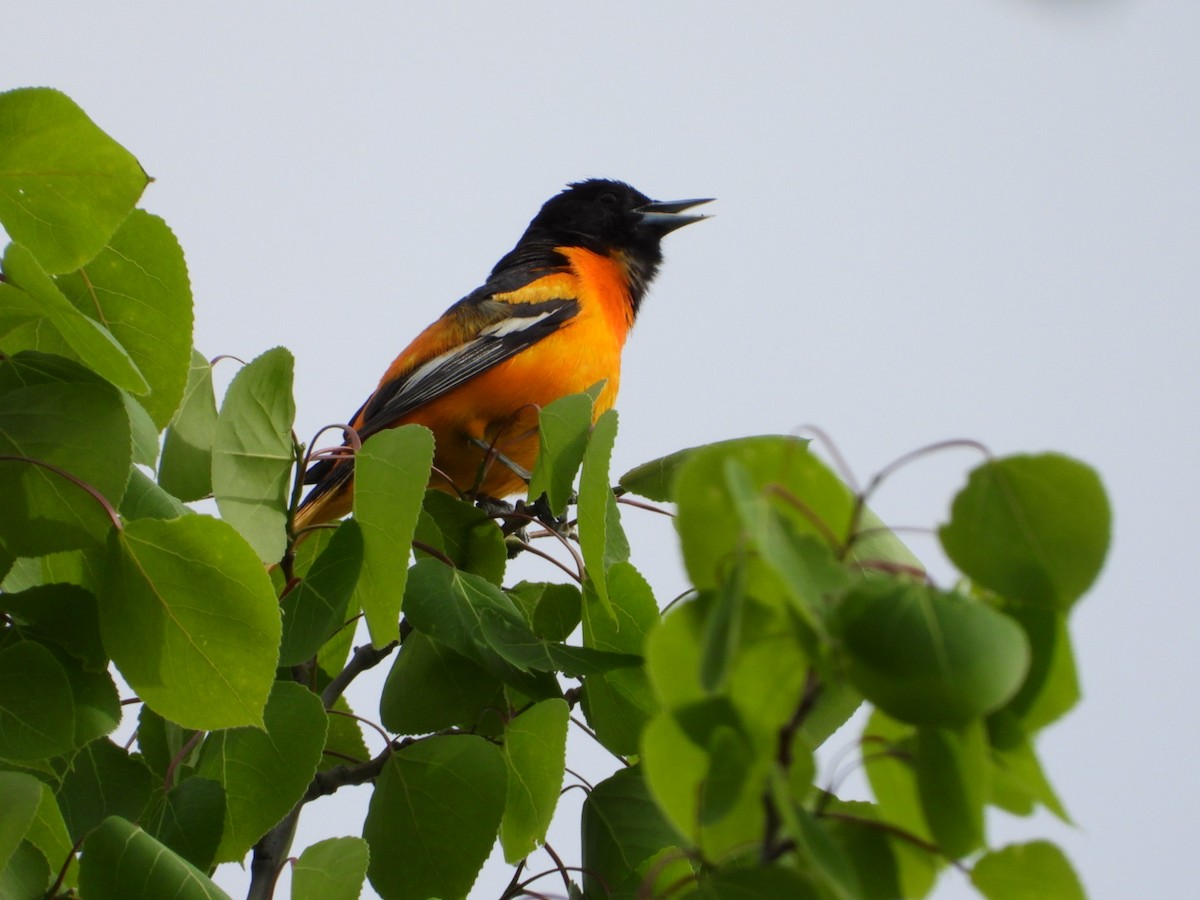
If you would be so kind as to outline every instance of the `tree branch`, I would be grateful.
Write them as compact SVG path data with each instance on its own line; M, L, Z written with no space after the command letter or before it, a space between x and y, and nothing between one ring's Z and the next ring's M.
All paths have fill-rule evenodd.
M402 741L389 746L377 756L365 763L353 766L338 765L331 769L317 772L297 807L317 799L334 793L341 787L368 783L378 777L394 749L404 745Z
M342 786L367 783L377 777L394 747L399 745L388 745L382 754L368 762L355 767L339 766L316 774L305 794L292 810L254 846L251 867L251 881L246 900L271 900L278 875L286 861L303 806L310 801L332 793ZM400 622L400 639L380 648L368 644L358 647L343 669L331 680L320 696L324 707L329 710L357 676L373 667L389 656L412 629L405 619Z
M372 668L392 653L401 642L394 641L380 648L375 648L371 643L358 647L347 664L329 683L321 694L321 700L326 709L330 709L354 679L363 672ZM402 640L406 637L411 628L404 619L400 626Z
M785 772L790 769L792 762L792 743L796 733L803 725L814 708L821 694L821 681L814 669L809 669L801 699L789 722L780 730L777 743L776 762ZM768 791L763 798L766 824L762 850L762 858L765 863L777 858L780 849L777 845L781 824L781 816L770 793Z
M302 799L285 818L258 841L254 846L251 867L251 881L246 900L271 900L279 874L287 857L297 826L301 807L305 801Z

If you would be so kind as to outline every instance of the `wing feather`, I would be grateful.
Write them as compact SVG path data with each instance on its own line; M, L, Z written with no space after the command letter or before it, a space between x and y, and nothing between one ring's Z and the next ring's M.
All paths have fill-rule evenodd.
M579 305L575 298L558 298L526 303L493 302L472 296L464 309L489 315L490 320L477 331L473 337L383 383L350 421L357 423L358 438L364 441L422 406L444 395L493 367L522 352L560 329L578 313ZM320 461L311 466L305 474L305 483L317 485L305 500L305 505L349 479L352 473L352 461L344 459Z
M475 337L429 360L381 387L362 409L358 435L363 440L424 405L444 395L498 364L520 353L557 331L578 312L578 302L573 299L557 299L538 303L520 304L505 304L507 315L481 329Z

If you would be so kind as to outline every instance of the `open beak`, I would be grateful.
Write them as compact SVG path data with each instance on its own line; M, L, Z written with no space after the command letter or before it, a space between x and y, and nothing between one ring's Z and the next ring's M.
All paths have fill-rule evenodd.
M664 235L678 228L711 217L704 215L683 215L684 211L705 203L711 202L713 198L704 198L670 201L652 201L634 210L641 215L642 224L653 226Z

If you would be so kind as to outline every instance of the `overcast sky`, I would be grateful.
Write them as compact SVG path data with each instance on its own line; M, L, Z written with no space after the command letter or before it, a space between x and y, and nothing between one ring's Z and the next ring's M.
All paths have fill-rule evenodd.
M5 9L0 88L46 84L66 91L155 176L142 205L167 219L185 247L195 293L197 348L249 358L280 343L297 355L298 433L347 419L400 348L448 305L478 284L544 200L569 181L591 176L621 177L655 198L714 196L716 218L667 238L667 260L625 353L617 470L690 444L817 423L831 434L862 479L903 452L945 437L975 437L999 453L1061 449L1098 467L1115 502L1115 540L1106 572L1072 618L1085 702L1039 742L1044 761L1079 830L1042 818L992 820L993 844L1047 835L1063 844L1095 898L1180 897L1200 881L1194 816L1200 796L1196 678L1200 612L1190 560L1200 529L1196 451L1200 280L1200 4L1192 0L841 0L837 2L539 3L62 3L40 0ZM875 505L889 522L936 526L971 456L961 453L926 459L889 482ZM668 523L629 512L636 561L665 603L683 585ZM365 789L308 808L300 840L357 832ZM508 874L489 868L473 897L495 898ZM912 547L946 578L932 541L916 538ZM218 882L244 896L244 874L224 866ZM947 881L939 897L965 896L962 882ZM571 855L571 827L553 839Z

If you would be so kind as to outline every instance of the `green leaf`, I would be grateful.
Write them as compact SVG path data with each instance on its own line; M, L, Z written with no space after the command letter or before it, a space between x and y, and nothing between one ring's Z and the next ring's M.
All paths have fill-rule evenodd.
M761 553L785 576L783 583L792 594L800 592L804 600L796 609L811 618L807 608L818 599L804 580L803 560L789 559L781 542L793 544L803 535L836 549L849 535L854 506L853 494L807 447L807 442L788 436L763 436L724 442L694 449L682 464L675 481L678 509L676 523L688 572L697 590L716 589L721 585L731 557L745 548L747 539L756 536L762 543ZM748 573L747 594L765 599L778 592L776 578L760 567L752 567ZM731 480L731 473L744 473ZM821 581L811 586L820 589Z
M856 900L863 895L857 872L846 854L822 821L794 802L787 792L784 779L777 777L772 782L774 804L780 815L784 833L790 835L796 846L796 853L805 869L815 881L824 888L823 893L839 900Z
M70 361L34 352L23 352L0 360L0 454L30 458L62 469L99 492L111 504L119 504L128 481L132 455L130 424L119 392L91 372ZM15 555L34 556L98 544L112 527L110 516L96 499L58 473L24 461L0 461L0 494L5 500L5 515L0 518L0 541Z
M320 767L346 764L351 760L366 762L371 757L364 741L362 728L344 696L339 696L327 713L327 734Z
M745 546L737 546L732 550L743 582L748 579L747 572L753 573L756 566L748 565L742 558L753 550L757 560L777 579L796 614L814 637L823 640L827 637L823 617L831 599L845 590L851 582L851 573L835 556L827 540L798 532L795 522L776 507L779 500L766 490L755 488L752 476L736 457L725 459L724 471L725 485L744 530ZM755 593L764 599L771 593L756 580ZM722 592L728 579L722 578Z
M860 511L860 516L855 535L855 539L849 557L866 569L878 571L908 571L910 576L920 578L924 576L925 566L870 508L864 507Z
M976 863L971 874L972 883L987 900L1085 900L1085 893L1070 863L1058 847L1046 841L1035 841L1023 844L1013 844L985 854Z
M1020 689L1009 703L1007 709L1020 718L1023 728L1032 733L1059 719L1078 703L1081 695L1065 612L1021 604L1005 604L1005 612L1021 625L1029 641L1032 653L1029 673Z
M901 885L899 866L892 845L893 837L877 826L880 820L872 803L831 800L826 804L822 821L827 832L838 845L857 875L863 900L892 900L897 897L914 896L903 892Z
M119 508L122 518L127 521L149 518L158 519L170 519L193 514L192 510L164 490L136 467L131 470L129 482Z
M977 849L984 842L984 806L988 793L988 747L984 725L977 720L962 728L950 729L926 726L918 729L915 747L914 765L921 805L930 830L942 851L950 858L960 858Z
M521 669L549 673L560 672L569 678L579 678L639 665L642 659L634 654L611 653L590 648L573 646L544 641L536 637L524 622L516 623L508 615L490 607L479 610L480 634L489 647L493 648L508 662Z
M224 788L226 800L224 826L216 858L219 862L240 860L255 842L290 811L303 795L315 773L323 751L326 737L326 713L318 696L295 682L275 682L263 715L265 731L248 727L215 732L206 739L196 770L198 775L217 781Z
M565 512L571 495L573 482L582 462L593 420L593 408L602 384L585 393L575 394L562 397L542 407L539 413L539 449L529 486L529 498L535 499L545 494L552 513L561 517Z
M66 583L78 585L95 595L103 578L105 566L105 547L101 545L93 548L51 554L40 559L41 578L39 583Z
M911 723L952 726L962 725L1003 705L1020 687L1029 665L1029 647L1020 627L1008 617L961 594L941 592L925 585L886 580L866 582L846 595L839 611L840 634L848 659L850 680L866 697L890 715Z
M708 734L707 748L709 759L709 770L705 785L700 812L700 822L707 825L721 821L735 809L745 787L753 775L755 761L753 748L739 724L729 725L721 723L714 726ZM757 827L757 814L754 818Z
M293 546L293 573L296 578L305 578L313 565L327 547L337 530L336 528L322 528L307 532ZM284 585L283 575L278 567L272 566L272 571L279 574L279 585L281 589Z
M129 523L122 532L114 532L108 547L108 577L99 594L101 632L106 647L123 676L145 702L165 717L187 727L210 729L262 724L262 711L274 677L280 633L279 609L268 577L257 556L227 523L205 516L195 515L172 520L143 519Z
M168 897L174 900L229 900L229 896L222 891L202 872L145 832L122 817L113 816L105 820L85 841L80 866L80 892L90 900L161 900Z
M322 645L317 655L317 665L326 678L330 679L337 675L345 666L354 643L359 609L352 601L347 610L347 616L350 621Z
M509 721L504 733L504 752L508 770L507 796L499 834L506 861L512 864L524 858L545 840L562 787L570 709L562 699L549 699L536 704Z
M793 869L776 865L750 869L727 869L719 871L702 881L697 892L687 895L688 900L764 900L768 898L787 898L791 900L818 900L825 897L801 874Z
M21 244L13 243L5 251L2 265L6 283L0 286L0 330L6 331L5 346L11 353L20 350L43 350L74 358L118 387L140 396L149 392L149 385L133 360L108 329L76 309L46 272L39 266L33 254ZM9 328L28 322L31 329L14 332ZM51 331L43 340L43 326Z
M1095 471L1081 462L1056 454L1017 456L991 461L975 469L952 505L950 521L939 530L940 541L951 560L974 581L1010 599L1066 610L1091 586L1102 567L1110 540L1111 513L1106 493Z
M529 628L519 610L501 589L478 576L452 569L435 560L427 559L418 561L411 569L404 604L406 615L414 628L479 664L488 673L534 698L558 696L560 691L554 678L547 674L530 673L523 656L514 661L516 641L521 640L540 649L545 648Z
M141 401L159 430L167 425L179 406L188 376L193 316L191 291L183 251L171 230L162 219L139 209L132 212L96 257L77 270L57 277L57 285L80 312L103 324L125 350L149 385L150 392Z
M61 665L49 650L34 641L19 641L0 650L0 757L15 760L31 760L63 753L71 748L74 742L74 705L70 683Z
M67 864L73 853L73 846L52 788L46 784L41 784L41 795L37 811L26 834L26 840L40 851L47 861L56 871ZM64 884L73 886L75 879L74 866L73 862L64 876Z
M282 638L279 666L297 665L314 656L322 645L345 623L348 603L358 579L363 559L363 539L358 523L349 519L339 526L323 552L319 555L298 585L282 598Z
M992 750L991 760L990 803L1016 815L1032 814L1035 803L1039 803L1067 824L1072 824L1069 815L1046 777L1031 741L1012 714L1001 711L990 716L987 722L989 740Z
M145 466L152 469L157 463L159 448L159 428L150 417L144 406L130 394L122 392L122 400L130 421L133 453L133 462L138 465Z
M41 586L46 580L43 576L43 562L45 558L13 557L12 562L3 582L0 586L6 592L20 592L36 586Z
M873 709L862 734L863 761L867 777L880 809L886 814L880 818L892 822L921 837L931 836L922 815L912 763L916 731L915 727L890 717L878 709Z
M456 726L477 731L486 719L498 718L507 712L501 682L473 661L418 631L414 631L406 639L384 685L380 700L380 714L383 724L389 731L400 734L425 734Z
M503 534L496 522L482 510L471 504L437 490L428 490L425 495L423 507L413 539L434 548L453 561L455 567L481 576L494 583L500 583L503 578L507 560L507 549ZM428 554L418 550L416 558L425 558Z
M218 418L213 442L212 473L214 496L223 518L237 529L265 562L277 562L286 549L287 507L294 453L291 431L295 410L292 389L294 359L289 351L279 346L260 355L236 374L227 391Z
M192 349L185 390L179 407L166 431L162 452L158 477L159 482L166 491L183 501L198 500L212 493L212 448L215 437L218 415L212 380L212 368L202 355Z
M421 510L433 457L433 435L423 426L407 425L381 432L371 437L355 456L354 516L361 526L364 544L364 563L352 602L364 611L373 644L379 648L398 638L399 616L408 576L409 550Z
M495 840L505 806L506 770L501 750L478 736L436 736L393 753L376 783L362 834L372 850L368 873L373 887L388 900L425 900L432 897L463 898L475 880Z
M74 709L74 733L72 747L79 747L97 738L106 736L117 728L121 719L120 700L115 683L107 670L87 671L79 661L60 648L53 646L49 647L68 679L71 691Z
M745 574L746 562L743 553L738 553L731 561L729 574L722 584L714 593L705 621L700 666L700 683L709 693L714 693L723 687L740 641L742 618L745 596Z
M824 684L822 690L816 700L813 710L808 716L799 731L814 748L822 746L826 740L838 731L862 705L863 697L848 681L835 682Z
M649 868L649 863L664 851L680 846L681 838L662 813L647 789L641 765L619 770L609 778L595 786L584 801L581 824L585 896L590 897L633 897Z
M42 784L34 777L24 773L0 771L0 806L5 812L0 818L0 871L4 868L25 837L35 819L41 802Z
M705 593L696 599L675 605L646 641L646 662L649 675L663 706L678 712L690 709L712 709L733 706L732 720L739 721L767 759L774 757L779 730L788 723L805 696L809 663L784 613L747 598L739 647L733 659L724 695L713 696L699 683L701 640L712 595Z
M149 801L153 786L153 776L146 765L106 738L102 738L87 745L76 753L65 768L56 797L72 841L78 841L110 815L119 815L131 820L139 820Z
M148 817L146 828L150 835L191 864L204 871L211 869L221 839L226 810L224 789L217 781L200 777L189 777L164 794Z
M660 620L658 608L649 584L630 563L617 563L609 570L608 579L612 617L602 608L592 586L588 586L585 593L583 638L585 646L611 652L642 654L647 634L657 626ZM643 665L588 676L584 680L582 703L588 721L602 744L617 755L637 753L641 732L659 707Z
M369 847L363 839L354 837L336 837L317 842L304 850L292 868L291 900L358 900L369 863Z
M137 744L143 760L148 765L158 778L169 785L189 776L199 753L199 744L194 744L191 752L176 762L186 744L192 741L197 731L184 728L163 718L143 703L138 715ZM171 773L173 762L176 769Z
M676 497L674 489L675 479L681 467L699 447L684 449L668 455L642 464L628 471L620 477L618 484L621 489L656 502L674 502Z
M916 778L911 761L915 751L914 729L875 710L864 729L862 740L864 769L873 794L878 802L871 810L870 817L891 827L901 833L931 844L933 840L921 808ZM889 840L901 888L897 896L925 897L934 884L943 859L915 845L912 841L898 838Z
M42 900L50 883L50 870L46 859L30 841L22 841L9 861L9 865L0 872L0 896L14 900Z
M508 595L521 610L536 635L543 639L553 641L565 641L581 623L582 598L580 590L572 584L540 582L535 583L523 581L506 591Z
M763 793L770 760L757 758L732 707L726 702L706 702L679 717L663 710L648 723L641 736L641 757L647 783L660 808L677 831L688 836L688 844L698 846L706 857L716 859L763 840L765 826Z
M34 586L19 592L0 593L0 608L8 612L44 640L52 641L83 662L86 668L95 671L103 671L106 667L108 659L100 640L97 601L92 593L76 585L59 583Z
M851 860L859 880L865 900L893 900L898 897L925 897L932 889L945 860L939 855L914 842L915 832L895 827L881 815L878 805L862 802L844 802L826 795L822 820L824 826Z
M59 91L43 88L27 88L0 93L0 223L13 239L29 246L49 272L72 270L98 253L136 203L150 179L133 156L95 125L73 101Z
M578 509L579 542L589 578L594 585L603 608L611 614L607 583L607 571L613 564L629 560L630 548L620 522L620 515L609 479L609 465L617 431L617 412L609 409L598 418L592 431L584 456L580 482Z

